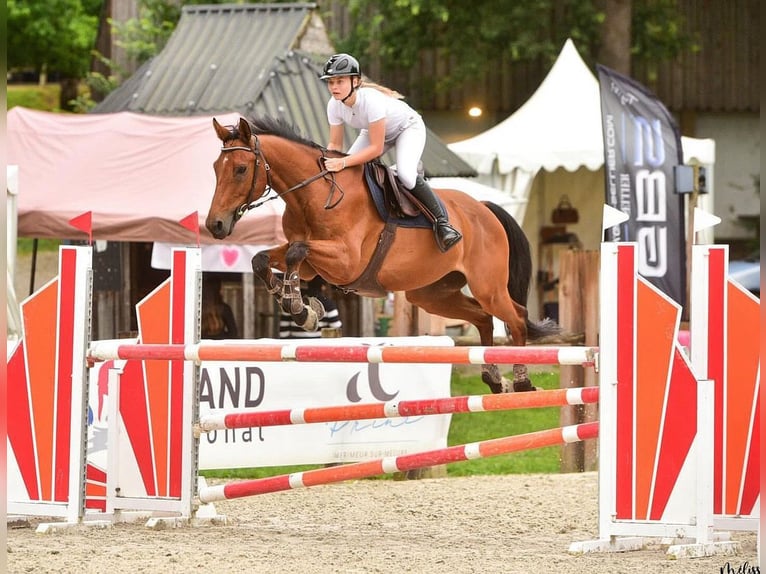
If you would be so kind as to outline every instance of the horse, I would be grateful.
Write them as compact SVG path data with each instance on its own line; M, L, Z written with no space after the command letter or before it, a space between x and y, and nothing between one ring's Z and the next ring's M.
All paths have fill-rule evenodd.
M447 252L439 251L430 228L401 227L382 219L374 204L362 166L349 167L339 172L327 172L323 158L343 156L303 137L287 122L269 117L240 119L237 126L222 126L213 118L213 126L222 146L214 165L216 184L205 226L216 239L227 238L245 212L276 196L265 195L269 189L285 202L282 225L288 243L255 254L251 266L284 311L306 330L314 330L324 311L318 300L302 298L300 279L309 280L318 275L334 286L365 296L381 297L388 292L403 291L407 301L435 315L469 322L477 328L482 346L493 346L493 316L504 322L508 343L518 346L560 333L560 327L549 318L536 323L529 319L526 306L532 271L530 245L519 224L503 209L493 203L477 201L461 191L445 189L435 191L448 212L450 221L462 234L464 238ZM483 364L482 379L493 393L534 390L525 364L513 365L513 384L501 374L496 364ZM467 285L470 295L462 291Z

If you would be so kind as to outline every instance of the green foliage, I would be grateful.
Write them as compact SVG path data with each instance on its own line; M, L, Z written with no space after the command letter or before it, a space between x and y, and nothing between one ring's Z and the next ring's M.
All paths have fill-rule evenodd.
M365 65L378 58L388 70L407 70L415 66L422 50L430 50L436 58L451 61L451 77L441 80L443 88L462 83L508 61L534 61L553 62L565 39L572 38L585 59L593 62L600 43L602 27L606 17L602 3L597 0L492 0L397 0L389 2L374 0L347 0L355 26L347 38L334 38L338 49L355 54ZM693 41L683 33L683 21L674 0L636 0L633 4L633 53L636 60L655 62L675 57L683 50L694 48Z
M57 252L62 241L53 239L38 239L37 250L39 252ZM17 238L17 254L22 255L32 254L34 248L34 239L30 238Z
M475 413L453 414L448 439L449 446L559 427L559 407ZM554 473L560 470L560 447L556 446L452 464L447 467L448 476L542 473ZM233 479L244 478L260 478L320 468L321 464L296 466L213 470L200 472L204 477ZM478 374L467 374L459 368L454 368L451 380L451 396L486 394L487 388ZM549 372L532 372L532 378L536 386L547 389L559 388L559 376L556 370ZM393 478L389 475L381 478Z
M56 84L49 84L44 86L30 85L16 85L12 84L7 86L7 110L17 106L21 106L26 108L44 111L54 111L58 110L60 86Z
M694 38L683 31L683 20L680 14L676 0L650 0L652 1L634 2L632 24L632 42L631 53L639 60L655 63L674 58L686 50L694 52L699 51L699 46Z
M97 103L93 98L93 94L100 94L104 96L108 94L119 86L125 74L113 61L103 56L99 53L95 53L95 57L108 69L112 70L114 73L107 75L97 72L89 72L84 81L87 90L82 93L71 103L73 110L78 113L86 113L95 107Z
M140 64L146 61L161 51L166 44L176 26L181 15L181 3L171 2L164 0L140 0L138 8L138 17L123 22L109 21L118 46L124 49L129 57L134 59ZM195 2L185 2L190 4Z
M188 0L179 2L172 0L138 0L138 17L120 23L110 18L109 23L116 45L125 50L126 55L140 65L159 54L168 42L180 19L183 5L200 4L215 4L226 3L226 0ZM77 111L86 112L96 106L91 94L107 95L124 81L126 74L114 61L95 51L94 55L111 73L107 75L91 71L85 79L91 93L80 96L73 104Z
M90 61L90 53L94 45L98 24L98 16L86 11L93 8L92 3L81 0L7 0L8 33L7 42L8 68L30 68L40 71L56 71L66 77L75 78L83 77L87 72Z
M657 64L662 61L672 59L685 51L698 52L700 47L695 38L683 31L683 20L679 13L676 0L646 0L642 2L634 2L632 25L632 40L631 53L634 60L646 63L650 82L657 81Z
M141 64L153 57L163 49L177 25L182 13L182 7L186 5L227 3L227 0L187 0L183 1L163 0L139 0L138 7L138 17L123 22L109 21L114 35L117 39L115 43L126 51L127 55Z
M570 36L591 40L598 35L598 27L603 17L591 0L567 0L563 1L543 0L475 0L469 3L458 0L402 0L380 3L375 0L349 0L349 8L357 24L348 38L337 40L338 48L357 54L362 60L378 55L387 67L405 69L415 65L421 50L433 50L435 57L451 60L454 83L475 76L487 70L488 62L499 62L503 58L513 60L531 60L541 56L552 61L565 38Z

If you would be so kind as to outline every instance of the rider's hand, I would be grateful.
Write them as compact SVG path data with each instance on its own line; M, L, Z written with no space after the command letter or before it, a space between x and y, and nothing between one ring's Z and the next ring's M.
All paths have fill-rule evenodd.
M346 158L325 158L325 166L328 171L333 172L338 172L346 167Z

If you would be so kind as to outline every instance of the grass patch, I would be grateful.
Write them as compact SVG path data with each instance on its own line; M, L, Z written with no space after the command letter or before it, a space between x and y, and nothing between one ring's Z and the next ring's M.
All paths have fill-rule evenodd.
M453 413L448 436L448 446L456 445L559 427L560 407L543 408L477 413ZM492 475L506 474L557 473L560 469L560 446L553 446L489 458L473 460L447 465L448 476ZM205 477L231 479L261 478L320 468L324 465L303 465L299 466L209 470L199 472ZM487 388L478 375L459 368L453 368L451 380L451 396L486 394ZM554 368L550 371L533 371L532 376L535 385L545 389L559 388L559 370ZM391 479L392 475L375 478Z
M43 86L32 84L13 84L7 85L7 110L16 106L20 106L31 109L46 111L59 111L60 87L58 83L50 83Z
M556 407L540 408L478 413L453 413L448 438L448 445L462 444L526 433L558 427L560 408ZM449 476L542 473L559 472L560 446L553 446L486 458L467 461L449 465L447 469ZM483 394L487 392L487 388L478 375L461 375L459 370L453 369L451 385L453 396ZM544 389L559 388L559 375L557 370L553 372L536 372L531 375L535 385ZM512 374L508 373L507 377L512 379Z
M38 239L38 244L37 248L38 252L49 252L58 251L59 247L61 244L61 240L55 239ZM17 254L22 255L28 255L33 252L34 238L17 238Z

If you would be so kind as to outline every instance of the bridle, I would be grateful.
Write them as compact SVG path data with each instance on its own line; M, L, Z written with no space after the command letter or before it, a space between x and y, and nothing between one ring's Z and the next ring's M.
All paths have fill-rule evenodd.
M238 150L252 152L255 157L252 182L248 194L247 200L236 209L233 220L238 220L248 211L262 205L268 201L281 197L298 190L321 178L325 178L329 175L330 190L323 209L331 209L337 206L346 194L336 181L334 173L324 168L318 173L304 180L282 192L277 191L273 185L271 174L271 167L260 146L260 141L256 135L251 135L251 146L239 146L221 147L221 152L226 152ZM275 192L276 196L269 197L257 202L253 202L258 169L262 162L266 175L267 187ZM323 149L319 160L320 166L324 165L325 154ZM341 195L336 201L332 201L336 188Z

